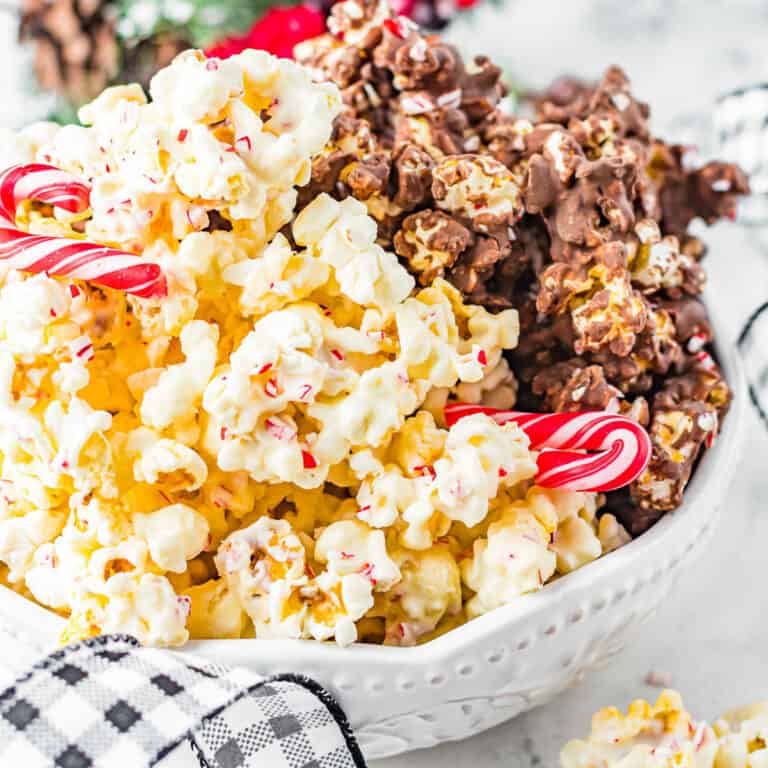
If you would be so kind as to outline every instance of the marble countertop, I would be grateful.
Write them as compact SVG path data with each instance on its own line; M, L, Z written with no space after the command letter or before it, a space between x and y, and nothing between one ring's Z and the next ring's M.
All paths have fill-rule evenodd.
M768 537L768 471L768 438L756 417L751 418L743 458L734 477L721 526L708 551L689 569L656 617L637 633L632 644L604 669L590 675L583 684L552 703L471 740L372 764L371 768L555 768L562 743L587 731L591 713L605 704L626 705L634 696L654 697L658 692L644 683L651 671L682 691L690 708L699 716L712 717L725 708L768 696L768 666L765 661L768 614L764 609L764 547ZM705 112L720 92L753 82L768 81L768 4L751 0L733 0L727 6L715 0L635 0L634 4L603 0L563 3L558 0L508 0L506 5L484 7L452 29L451 35L466 51L481 50L500 60L522 82L539 86L564 71L594 76L609 63L620 63L633 77L638 94L652 102L658 127L670 134L682 116ZM721 225L707 233L711 294L733 340L749 311L768 297L768 254L756 250L753 234L732 225ZM11 16L0 15L0 55L5 97L0 126L14 126L23 118L40 114L45 104L29 95L29 62L16 46ZM196 764L186 753L171 762L179 768Z

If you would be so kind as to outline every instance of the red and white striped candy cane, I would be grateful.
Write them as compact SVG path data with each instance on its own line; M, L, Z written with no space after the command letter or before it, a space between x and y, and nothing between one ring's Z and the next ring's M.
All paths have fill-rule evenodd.
M469 404L455 403L445 407L446 421L450 427L462 418L477 413L486 414L500 424L515 422L529 436L532 449L540 450L537 460L538 472L534 482L543 487L558 488L575 491L611 491L630 484L644 471L650 459L652 449L649 435L643 427L627 417L605 412L557 413L538 414L502 410ZM589 455L583 451L595 451Z
M49 165L35 163L15 166L0 173L0 260L13 269L28 272L70 277L146 298L163 297L167 292L166 280L159 265L132 254L89 242L45 235L36 235L25 232L15 225L18 205L25 200L35 200L50 204L73 213L83 212L89 208L90 189L88 185L70 174Z

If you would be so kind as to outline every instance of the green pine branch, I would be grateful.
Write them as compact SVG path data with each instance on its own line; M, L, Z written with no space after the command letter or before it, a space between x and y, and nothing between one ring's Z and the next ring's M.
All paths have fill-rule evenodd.
M292 4L291 0L221 0L213 4L208 0L129 0L116 0L119 36L127 45L161 34L169 33L185 39L194 46L205 47L226 36L245 33L259 17L271 7L278 5Z

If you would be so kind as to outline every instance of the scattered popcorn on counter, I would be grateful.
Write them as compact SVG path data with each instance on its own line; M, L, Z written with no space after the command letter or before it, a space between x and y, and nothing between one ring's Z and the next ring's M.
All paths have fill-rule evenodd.
M587 740L572 740L561 752L561 768L671 768L676 765L691 768L760 768L768 764L768 703L762 703L729 712L711 725L704 721L695 721L685 709L680 695L673 690L664 690L654 705L642 700L633 701L625 715L612 706L593 715L591 732Z
M610 514L597 518L602 496L545 490L533 486L537 457L521 429L475 414L446 429L441 411L450 398L511 408L518 385L503 353L519 344L517 310L492 311L466 301L459 290L440 278L420 287L394 254L381 245L370 204L318 194L294 215L298 192L330 137L341 104L336 86L313 83L305 67L252 50L221 62L189 50L154 78L148 99L136 85L111 88L81 111L82 126L33 126L16 137L17 160L48 162L88 180L93 189L91 210L76 216L32 200L19 208L20 227L118 246L160 263L168 280L168 297L145 300L72 280L0 271L0 557L5 583L67 619L63 642L109 632L127 632L152 645L179 645L192 638L291 638L414 645L529 592L625 543L628 534ZM467 208L478 232L493 222L511 225L521 214L519 185L502 164L467 156L442 163L440 209Z

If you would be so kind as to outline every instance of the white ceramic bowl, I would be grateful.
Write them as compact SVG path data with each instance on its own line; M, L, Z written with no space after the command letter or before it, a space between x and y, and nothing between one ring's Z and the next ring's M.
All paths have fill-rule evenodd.
M535 593L473 621L421 647L399 648L360 645L348 648L303 641L228 640L191 642L184 650L224 664L245 666L267 675L282 672L301 672L322 682L341 700L368 758L379 758L474 735L553 698L559 691L580 681L588 670L619 652L634 630L668 597L681 570L710 538L732 474L747 401L740 362L734 345L721 344L717 352L736 397L719 439L703 459L680 507L632 543ZM62 619L0 586L0 663L17 668L51 648L62 626Z

